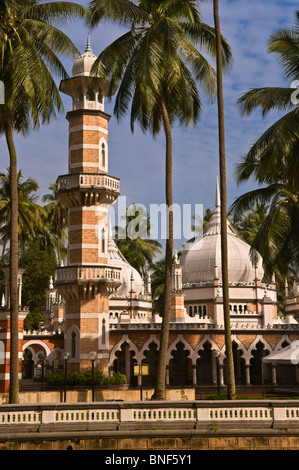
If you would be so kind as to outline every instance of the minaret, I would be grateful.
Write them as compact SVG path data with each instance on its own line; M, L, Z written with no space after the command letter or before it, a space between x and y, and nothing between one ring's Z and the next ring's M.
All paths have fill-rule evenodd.
M74 107L66 116L69 123L69 174L59 177L57 181L60 202L69 209L68 244L68 266L57 268L55 276L55 286L65 300L65 350L72 354L69 360L70 368L77 370L90 368L89 352L96 351L102 357L106 357L107 341L101 339L104 324L108 325L109 296L114 293L120 283L120 268L107 267L108 257L108 234L107 217L108 207L116 202L119 192L119 179L108 175L108 123L111 116L104 111L104 97L107 93L108 84L103 82L95 84L90 75L91 68L96 59L91 49L89 37L85 52L75 61L72 72L72 78L62 81L60 87L62 92L72 97ZM101 367L105 370L105 361L101 361Z

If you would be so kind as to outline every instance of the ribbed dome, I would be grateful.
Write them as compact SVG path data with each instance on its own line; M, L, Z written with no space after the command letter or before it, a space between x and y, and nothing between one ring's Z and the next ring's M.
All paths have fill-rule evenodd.
M217 183L216 194L216 209L204 231L202 238L194 243L190 249L185 251L181 257L181 263L183 267L183 283L196 283L212 281L217 277L222 281L221 258L221 227L219 187ZM264 273L261 260L259 261L256 272L250 258L250 246L238 237L231 228L228 221L228 261L229 281L234 283L239 282L244 283L253 282L256 276L258 279L262 280Z
M117 247L113 239L109 236L108 243L108 265L112 267L121 267L121 279L122 283L118 289L116 295L126 296L130 294L131 287L137 296L142 293L142 279L140 275L137 270L132 267L127 261L121 253Z
M89 76L90 74L91 69L97 57L93 54L90 44L90 39L88 35L88 39L86 49L84 53L76 59L73 66L72 73L73 77L84 76Z

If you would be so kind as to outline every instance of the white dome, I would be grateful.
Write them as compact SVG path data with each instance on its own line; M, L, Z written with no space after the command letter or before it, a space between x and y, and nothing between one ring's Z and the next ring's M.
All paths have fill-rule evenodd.
M127 261L121 253L117 247L113 239L109 237L108 244L108 265L112 267L121 267L121 285L117 290L116 295L125 296L129 295L132 288L136 295L140 295L142 292L143 283L140 275L137 270L132 267Z
M181 257L181 263L183 267L183 284L189 283L212 282L216 277L222 280L221 259L221 228L219 191L217 184L216 201L216 209L204 231L202 238L194 242L191 248L183 253ZM228 222L228 235L227 239L228 247L228 274L229 282L236 283L240 282L245 283L253 282L256 277L260 280L262 280L264 273L261 260L259 260L256 271L251 261L250 256L250 246L238 237L234 232Z
M91 69L94 63L97 58L93 53L90 44L90 40L88 36L88 40L85 52L80 56L78 57L74 63L73 67L72 72L73 77L84 76L89 76L90 74Z

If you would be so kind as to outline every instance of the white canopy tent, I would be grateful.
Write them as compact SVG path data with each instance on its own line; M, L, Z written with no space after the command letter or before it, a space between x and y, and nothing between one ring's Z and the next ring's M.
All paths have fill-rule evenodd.
M263 358L261 362L265 363L289 364L298 365L299 363L299 341L294 341L289 345L279 350L275 351L271 354Z
M291 365L298 366L299 364L299 340L293 342L289 345L279 350L275 351L262 359L262 383L264 388L264 366L267 364L287 365Z

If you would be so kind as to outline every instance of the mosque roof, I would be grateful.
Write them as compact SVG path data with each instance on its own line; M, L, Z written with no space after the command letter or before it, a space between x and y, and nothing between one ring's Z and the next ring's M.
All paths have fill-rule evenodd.
M215 204L216 208L200 239L196 240L190 248L183 253L180 260L183 267L183 283L188 284L212 281L216 278L222 279L221 258L221 232L220 199L219 189L217 181L216 190L216 199ZM239 237L235 232L227 220L228 268L229 283L246 283L253 282L256 277L262 281L264 274L261 258L259 261L256 268L252 264L250 256L250 246Z
M131 290L133 290L137 296L142 293L142 286L143 282L141 277L137 270L132 267L121 253L111 235L109 235L108 242L108 265L112 267L121 267L121 285L117 290L116 295L124 296L128 296Z

